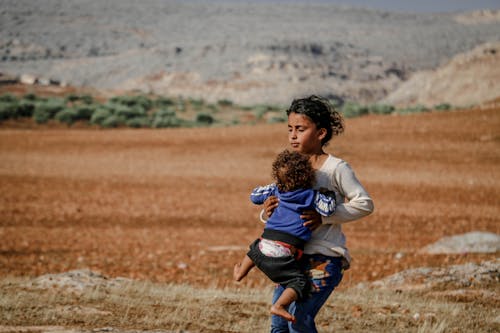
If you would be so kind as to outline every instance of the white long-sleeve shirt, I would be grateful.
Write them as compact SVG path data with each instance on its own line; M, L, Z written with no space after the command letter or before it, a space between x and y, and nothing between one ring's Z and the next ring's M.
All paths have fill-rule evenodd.
M345 236L342 231L341 224L356 220L368 215L373 212L374 208L372 199L356 177L353 171L347 162L330 155L319 170L316 171L316 184L315 189L333 191L335 194L337 204L335 213L329 217L322 217L323 224L313 231L311 239L306 243L304 251L307 254L313 254L317 253L330 256L342 256L345 260L345 268L348 268L351 260L345 241Z

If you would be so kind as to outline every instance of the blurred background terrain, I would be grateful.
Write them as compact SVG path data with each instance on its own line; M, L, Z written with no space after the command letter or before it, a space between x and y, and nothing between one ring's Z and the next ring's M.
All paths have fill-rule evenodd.
M350 100L362 103L387 102L403 105L418 103L429 105L438 102L460 105L476 104L491 99L498 93L499 71L498 44L500 33L500 13L496 2L485 2L486 9L481 9L481 3L453 6L453 1L409 5L404 2L353 2L354 6L347 6L340 1L184 1L81 0L55 1L2 0L0 16L0 72L13 76L28 75L59 83L117 91L138 91L164 95L202 98L210 102L225 99L241 104L287 104L292 98L313 92L341 101ZM461 76L461 69L448 63L458 55L472 51L474 56L462 56L461 63L470 68L482 67L483 71L474 75L474 70ZM429 91L437 80L440 87L451 87L453 92L436 97ZM406 83L416 81L427 87L424 92L410 91ZM470 11L449 11L454 7ZM441 67L446 67L446 75L441 72Z

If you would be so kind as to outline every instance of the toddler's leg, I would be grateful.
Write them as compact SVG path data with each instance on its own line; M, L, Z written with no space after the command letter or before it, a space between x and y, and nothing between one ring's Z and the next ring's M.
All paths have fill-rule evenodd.
M239 281L241 281L255 265L251 259L247 256L245 256L242 261L242 262L237 264L234 266L233 275L234 280Z
M272 306L270 311L272 315L277 315L291 322L295 322L296 318L291 314L287 311L287 307L298 298L297 292L292 288L286 288L281 295L277 300Z

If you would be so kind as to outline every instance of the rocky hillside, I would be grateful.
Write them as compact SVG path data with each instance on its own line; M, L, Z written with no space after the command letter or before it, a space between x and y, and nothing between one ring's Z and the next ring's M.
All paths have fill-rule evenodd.
M417 72L384 100L385 103L399 105L412 105L419 104L431 106L443 103L459 106L473 105L492 100L500 96L500 42L481 45L469 52L455 56L451 61L435 70L430 70Z
M98 89L137 90L162 94L201 97L209 101L229 99L241 104L288 103L291 97L311 92L363 102L376 102L395 90L416 71L434 69L456 55L470 50L482 43L498 41L500 28L497 12L446 14L401 13L335 6L319 2L294 1L286 4L273 1L252 3L217 0L208 2L194 1L72 0L65 1L49 0L2 0L0 15L0 71L12 75L29 74L48 78L78 86L90 86Z

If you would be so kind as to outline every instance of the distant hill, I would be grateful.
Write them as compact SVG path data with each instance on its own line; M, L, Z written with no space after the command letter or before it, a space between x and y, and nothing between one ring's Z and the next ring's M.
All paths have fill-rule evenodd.
M209 101L228 99L240 104L256 104L265 103L288 104L291 98L309 93L319 93L330 97L368 103L382 100L398 88L417 71L435 69L457 54L466 52L483 43L499 41L500 22L496 11L487 11L480 15L443 13L439 14L399 13L297 1L290 3L265 2L189 1L78 0L56 1L3 0L0 15L0 71L12 75L29 74L46 77L78 86L88 86L99 89L130 90L203 98Z
M382 102L400 106L420 104L428 106L434 106L441 103L447 103L457 106L469 106L493 100L500 96L500 42L481 45L469 52L455 56L446 64L435 70L420 71L415 74L387 97Z

